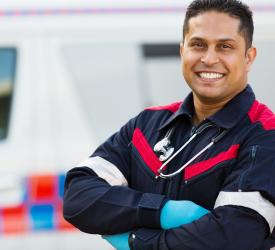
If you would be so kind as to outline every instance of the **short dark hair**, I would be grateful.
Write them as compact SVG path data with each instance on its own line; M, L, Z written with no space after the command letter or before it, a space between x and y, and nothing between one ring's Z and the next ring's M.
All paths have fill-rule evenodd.
M253 16L252 12L248 6L240 1L236 0L194 0L188 7L186 13L183 28L183 41L189 28L189 20L193 17L195 17L205 12L212 11L220 12L239 19L240 21L239 31L245 39L247 49L252 46L253 36L254 31Z

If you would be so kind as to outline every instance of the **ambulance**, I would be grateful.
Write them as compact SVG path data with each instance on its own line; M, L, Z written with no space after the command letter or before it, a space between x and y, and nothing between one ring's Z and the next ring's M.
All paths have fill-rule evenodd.
M0 2L0 248L4 250L109 250L113 248L98 235L85 234L74 228L62 218L62 201L64 186L65 173L90 155L97 146L146 106L165 104L183 99L189 91L181 75L179 52L179 44L182 38L182 24L187 5L191 1L173 0L168 1L160 0L115 0L88 1L80 0L54 0L40 1L28 0L20 1L11 0ZM254 11L255 27L255 45L258 49L258 56L250 76L249 82L257 94L257 98L275 111L275 89L274 76L275 54L275 1L247 1Z

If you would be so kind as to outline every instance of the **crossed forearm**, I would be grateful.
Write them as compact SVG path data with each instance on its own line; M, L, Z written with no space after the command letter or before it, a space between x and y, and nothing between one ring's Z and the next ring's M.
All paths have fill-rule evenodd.
M166 202L162 209L161 208L160 222L162 229L169 229L178 227L185 224L190 223L208 213L209 211L202 207L190 201L183 200L179 201L170 200ZM127 233L113 235L109 235L101 236L106 240L117 250L130 250L128 243L129 232L125 232Z

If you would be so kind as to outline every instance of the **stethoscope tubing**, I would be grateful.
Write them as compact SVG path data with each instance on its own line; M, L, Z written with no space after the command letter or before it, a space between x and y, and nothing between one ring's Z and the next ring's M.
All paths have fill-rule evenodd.
M221 139L228 131L229 130L224 130L216 136L212 138L211 142L189 160L180 168L176 171L172 173L168 174L164 174L163 171L164 171L164 167L176 157L183 149L187 147L189 143L197 137L197 135L201 134L203 131L212 126L215 126L212 124L206 123L197 129L193 135L173 154L162 164L158 170L158 175L154 176L157 180L159 177L164 179L171 178L176 175L183 171L186 167L196 159L208 149L211 147Z
M165 179L166 178L170 178L180 173L181 172L191 163L203 153L208 149L214 145L214 142L212 141L200 151L188 161L180 168L176 171L170 174L163 174L161 170L159 173L159 176L157 176Z
M161 166L158 170L159 175L157 176L156 177L156 178L160 177L164 177L164 174L162 174L162 171L165 166L171 161L186 147L198 134L196 133L194 134L179 148L167 161L161 165Z

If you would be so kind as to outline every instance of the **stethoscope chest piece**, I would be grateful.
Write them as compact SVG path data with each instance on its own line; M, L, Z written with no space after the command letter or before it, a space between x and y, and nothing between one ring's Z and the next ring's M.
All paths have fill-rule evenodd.
M160 162L161 161L165 161L172 155L174 151L174 147L171 146L169 138L165 137L164 137L161 141L157 142L155 146L154 147L154 151L158 154Z

